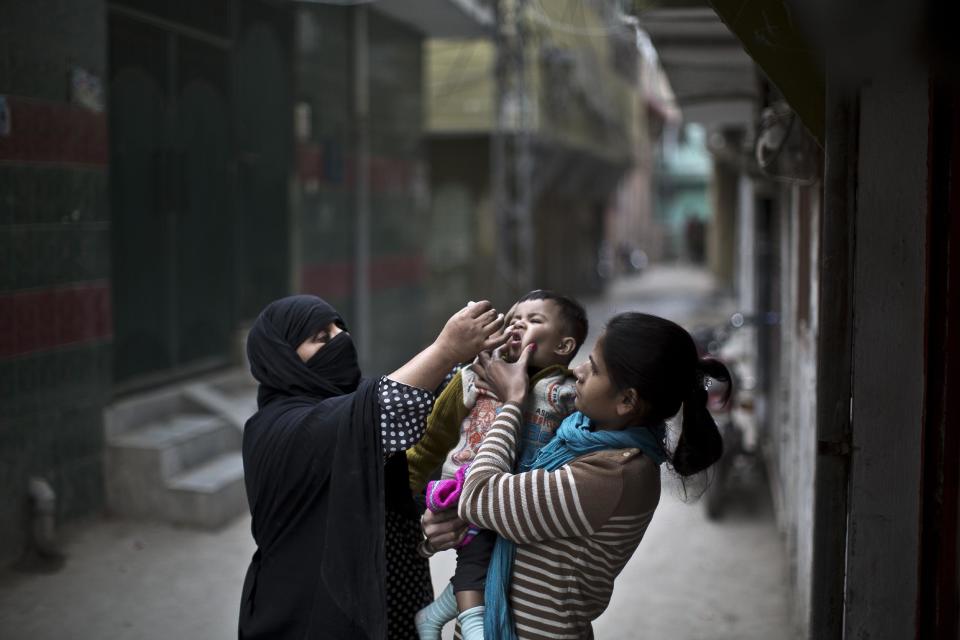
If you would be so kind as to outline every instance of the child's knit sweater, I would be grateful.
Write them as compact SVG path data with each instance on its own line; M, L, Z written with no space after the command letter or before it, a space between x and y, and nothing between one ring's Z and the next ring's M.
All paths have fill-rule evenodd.
M475 385L476 375L468 365L454 377L434 403L434 407L428 419L425 434L417 444L406 451L411 488L416 494L423 490L431 474L443 462L442 478L453 478L460 467L472 462L484 437L494 422L497 412L503 403L492 393ZM524 414L523 447L518 462L521 466L534 456L541 446L550 440L564 418L573 412L576 392L575 379L567 368L555 364L538 372L531 379L531 388Z

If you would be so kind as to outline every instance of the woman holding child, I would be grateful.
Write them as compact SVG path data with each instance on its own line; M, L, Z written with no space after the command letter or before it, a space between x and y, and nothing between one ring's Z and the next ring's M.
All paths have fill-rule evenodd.
M484 438L463 483L458 509L460 519L499 534L488 570L483 604L477 605L485 622L479 635L473 626L471 636L496 640L592 637L591 624L607 607L615 579L640 543L660 499L660 465L667 460L682 477L704 470L722 455L722 439L706 407L705 377L729 382L729 373L720 362L700 359L689 333L671 321L639 313L623 313L611 319L587 361L576 369L576 411L562 422L553 440L542 447L527 471L516 471L517 452L529 390L527 367L539 345L526 343L517 362L503 361L499 350L492 356L481 354L476 367L478 375L503 403L495 421ZM449 513L424 515L424 529L433 546L451 545L460 521ZM665 448L665 421L682 410L682 431L672 456Z

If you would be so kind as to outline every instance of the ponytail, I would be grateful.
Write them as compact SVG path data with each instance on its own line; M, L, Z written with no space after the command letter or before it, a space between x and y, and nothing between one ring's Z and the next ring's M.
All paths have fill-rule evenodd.
M718 428L707 407L708 396L707 389L707 378L726 383L723 401L727 402L732 392L730 374L725 365L714 359L703 359L698 361L695 369L696 375L682 409L682 429L673 455L672 466L679 475L686 477L699 473L721 458L723 451L723 442Z
M726 366L714 359L699 359L695 344L687 331L672 321L638 312L625 312L615 316L609 321L601 342L603 356L613 382L619 390L634 388L645 404L645 412L639 418L643 423L660 424L682 411L682 430L672 457L672 467L682 477L691 476L707 468L721 457L723 450L722 437L707 407L707 378L727 384L724 401L729 400L731 376Z

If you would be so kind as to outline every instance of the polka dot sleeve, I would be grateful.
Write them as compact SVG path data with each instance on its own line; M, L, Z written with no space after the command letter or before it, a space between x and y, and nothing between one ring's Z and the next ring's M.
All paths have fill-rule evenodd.
M426 419L432 409L434 394L428 391L400 383L383 376L378 384L378 397L380 409L380 423L383 448L385 458L396 452L410 448L419 440L425 429Z

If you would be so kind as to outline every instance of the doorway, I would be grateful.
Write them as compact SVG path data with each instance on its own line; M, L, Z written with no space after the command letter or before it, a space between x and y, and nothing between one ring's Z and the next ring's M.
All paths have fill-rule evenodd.
M268 301L288 292L289 272L287 179L290 171L290 57L280 43L289 32L290 10L234 0L186 5L129 0L109 6L112 245L114 312L114 380L117 391L148 386L226 365L234 360L236 330Z

